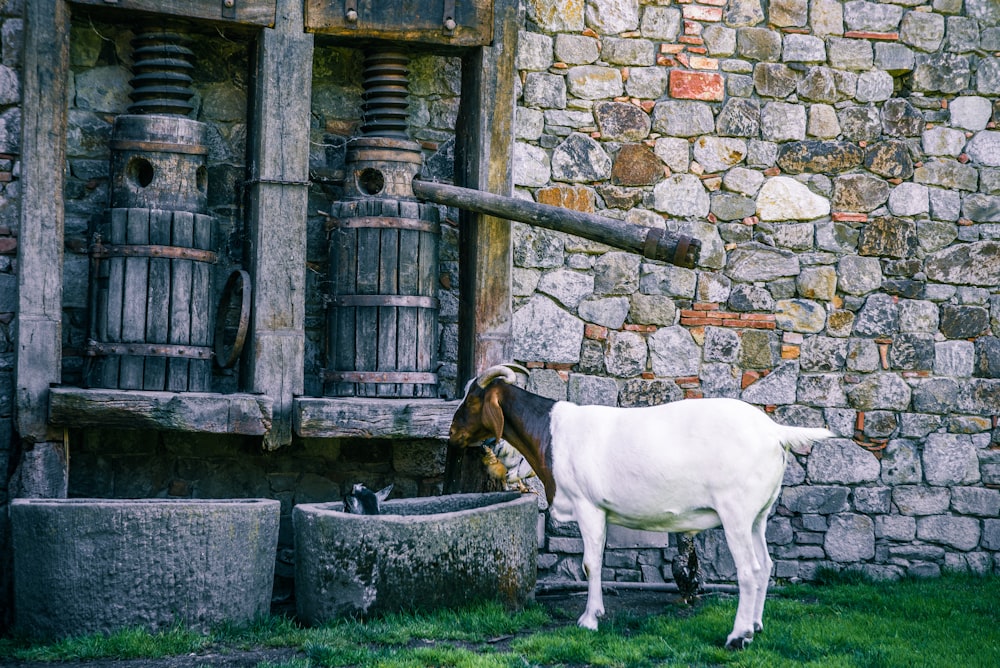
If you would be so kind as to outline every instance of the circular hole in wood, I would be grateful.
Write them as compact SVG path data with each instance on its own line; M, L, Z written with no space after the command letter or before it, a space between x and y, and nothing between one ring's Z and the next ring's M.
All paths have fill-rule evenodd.
M152 164L144 158L138 157L133 157L128 164L126 173L132 182L142 188L146 187L152 182L154 175L154 169Z
M357 179L358 185L360 190L369 195L375 195L381 192L385 186L385 180L383 174L378 170L371 168L366 168L359 173Z

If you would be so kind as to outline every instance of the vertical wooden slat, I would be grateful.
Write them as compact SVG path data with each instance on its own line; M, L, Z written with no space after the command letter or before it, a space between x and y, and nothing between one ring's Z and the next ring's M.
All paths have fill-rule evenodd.
M152 343L167 343L169 330L170 270L170 260L165 258L150 258L149 263L149 281L146 311L146 341ZM152 210L150 214L149 227L149 244L170 246L172 214L168 211ZM148 357L145 362L143 388L149 390L163 390L165 386L167 360L163 357Z
M66 0L33 0L24 4L21 81L20 214L18 233L17 279L18 289L15 385L16 426L23 443L33 443L35 449L49 448L56 452L63 452L62 430L48 425L48 398L50 386L61 381L63 244L64 240L64 186L66 167L66 143L70 30L70 13ZM42 495L46 490L22 489L26 496ZM65 481L61 480L47 490L60 488L65 496Z
M212 288L212 266L205 262L192 262L191 319L190 343L194 346L209 346L211 341L213 310L211 302ZM211 360L191 360L189 367L189 391L209 391L211 387ZM211 251L213 239L213 217L195 213L194 218L193 247Z
M190 343L191 327L191 300L193 268L193 261L176 259L171 262L171 290L169 324L169 343L185 346ZM173 246L191 247L194 239L194 213L178 211L174 213L171 240ZM186 359L176 357L169 360L167 372L167 391L186 391L188 387L190 362Z
M379 230L370 228L358 228L357 271L356 283L358 295L375 295L378 291L378 266ZM373 342L377 340L378 332L378 307L370 306L359 306L357 310L355 340L355 358L356 368L369 371L375 369L377 358ZM368 397L375 396L377 387L370 383L359 384L359 395ZM371 215L374 202L365 200L365 215Z
M108 274L107 303L104 341L115 343L122 343L122 318L124 302L124 257L115 256L107 259ZM110 243L117 245L125 245L128 214L128 209L117 208L110 211L109 232ZM100 379L101 387L110 388L119 388L120 355L109 355L103 358Z
M418 310L417 335L417 353L416 368L421 371L431 372L436 371L437 349L438 310L433 307ZM417 264L420 269L418 280L417 293L426 296L435 296L438 272L438 256L439 242L438 235L431 232L421 232ZM419 391L418 396L429 398L437 396L437 386L426 385L418 386ZM427 217L436 220L435 209L428 207Z
M266 394L273 402L272 428L263 438L264 450L272 450L291 443L293 398L304 391L306 232L313 36L304 32L302 0L277 0L274 29L263 29L257 41L257 64L254 79L254 133L248 142L250 158L250 179L248 217L252 253L249 267L253 283L253 302L251 327L245 359L246 367L241 376L250 391Z
M417 262L418 262L420 237L422 233L415 230L400 230L400 246L399 289L401 294L416 295L418 290L419 282ZM417 370L418 326L418 313L421 309L413 307L400 307L398 317L399 328L408 335L400 338L397 350L397 361L401 369ZM400 389L403 396L415 396L415 386L410 383Z
M390 295L399 294L398 268L399 264L399 230L394 228L380 230L379 267L379 294ZM393 306L379 307L378 320L377 369L389 371L397 369L397 340L401 337L398 328L397 308ZM397 396L398 388L394 385L385 384L379 387L379 396ZM407 338L405 332L402 338Z
M125 257L122 321L122 340L126 343L144 343L146 334L146 313L149 257ZM145 245L149 243L149 232L150 210L143 208L129 208L126 226L126 243L130 245ZM127 355L121 357L119 378L121 389L142 389L144 361L142 356Z
M462 62L462 90L456 134L455 184L506 195L512 192L511 166L516 74L514 63L522 9L518 0L494 0L494 42L492 46L472 49L464 55ZM508 221L463 211L460 215L460 282L458 378L460 387L480 369L508 360L511 350L511 313L512 307L510 226ZM487 485L481 464L474 454L451 449L446 457L445 492L480 491Z

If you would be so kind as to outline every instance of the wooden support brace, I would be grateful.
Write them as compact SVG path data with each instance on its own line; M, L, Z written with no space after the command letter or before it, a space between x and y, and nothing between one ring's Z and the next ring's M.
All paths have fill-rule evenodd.
M310 108L313 48L313 36L303 31L302 3L294 0L278 0L275 28L262 30L258 45L254 114L258 120L251 146L251 172L249 218L251 239L250 273L253 281L253 314L246 361L247 391L265 394L273 401L273 424L264 437L264 448L271 451L292 442L293 397L304 392L305 268Z

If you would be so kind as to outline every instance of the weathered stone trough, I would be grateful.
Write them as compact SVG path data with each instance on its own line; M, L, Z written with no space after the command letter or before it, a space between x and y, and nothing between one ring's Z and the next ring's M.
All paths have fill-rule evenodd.
M295 591L298 618L309 624L319 624L340 616L461 606L476 600L496 600L516 609L532 598L536 576L537 540L536 536L537 502L535 496L506 492L394 500L383 502L380 515L354 515L343 512L343 503L304 504L293 507L296 552Z
M202 630L221 622L244 623L269 612L280 511L279 501L260 499L228 500L17 499L10 506L14 555L15 621L18 630L34 636L64 636L142 626L154 632L177 624Z

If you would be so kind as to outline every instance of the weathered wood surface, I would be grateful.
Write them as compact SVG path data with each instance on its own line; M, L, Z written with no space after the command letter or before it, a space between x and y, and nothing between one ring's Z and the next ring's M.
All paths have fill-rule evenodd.
M574 235L643 255L648 258L691 268L696 265L700 249L700 241L654 228L649 228L602 216L495 194L478 190L430 182L414 181L412 187L417 196L436 203L525 223Z
M455 173L457 185L503 195L512 194L512 142L515 107L515 58L521 15L519 0L494 0L494 38L492 46L472 49L462 59L462 91L456 135ZM511 330L512 304L511 271L512 257L510 224L507 220L463 210L460 215L460 289L458 374L460 385L486 367L509 360L512 351ZM445 492L478 492L486 488L487 480L478 456L450 450L446 461Z
M67 74L69 66L70 13L65 0L33 0L25 4L24 18L21 122L22 128L20 187L21 191L18 255L18 281L17 356L15 378L17 431L26 443L49 441L62 443L62 430L50 428L47 419L49 386L60 380L61 369L62 279L63 275L65 140L67 124Z
M267 396L243 394L181 393L100 389L60 388L51 389L49 401L50 419L53 424L69 427L96 427L118 429L143 429L223 434L266 435L271 425L272 415L272 402Z
M396 439L429 438L446 440L453 415L461 402L431 399L311 398L298 398L295 402L295 431L299 436L309 438L331 438L344 437Z
M253 284L252 328L247 344L245 383L253 393L264 393L274 401L274 423L264 439L264 449L273 450L292 442L292 398L304 391L306 233L310 113L313 49L313 36L304 32L301 0L278 0L274 29L263 29L259 38L253 115L258 121L250 141L250 175L248 217L251 244L250 271Z
M276 0L235 0L230 8L225 7L223 0L70 0L76 4L96 6L105 8L110 7L141 11L173 16L259 26L274 26Z
M460 0L454 4L454 29L445 29L444 0L402 0L352 3L355 13L353 22L346 13L347 5L343 1L317 0L305 0L305 26L308 31L352 39L377 39L400 42L410 42L461 47L483 46L490 43L493 35L493 0Z

